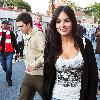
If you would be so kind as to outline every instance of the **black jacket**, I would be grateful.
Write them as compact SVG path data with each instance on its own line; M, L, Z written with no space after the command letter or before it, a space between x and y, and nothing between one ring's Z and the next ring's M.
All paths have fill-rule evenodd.
M83 37L83 36L86 32L86 28L79 24L77 24L77 32L79 36Z
M10 30L11 42L13 47L16 51L16 55L17 53L18 55L19 51L16 39L14 33L11 31ZM2 53L4 53L5 47L6 34L6 32L2 32L1 44L2 46Z
M75 38L77 39L75 39L78 44L84 60L83 71L83 73L81 79L81 87L80 96L80 100L97 100L96 96L97 90L98 74L97 65L94 52L93 47L91 43L88 39L85 39L86 44L84 49L84 46L82 38L78 37ZM45 62L44 63L44 74L43 78L44 76L43 85L43 100L51 100L53 88L55 83L56 75L56 71L55 64L49 69L49 66L45 65ZM50 71L50 72L48 75L47 70L51 70ZM43 60L45 61L45 59Z

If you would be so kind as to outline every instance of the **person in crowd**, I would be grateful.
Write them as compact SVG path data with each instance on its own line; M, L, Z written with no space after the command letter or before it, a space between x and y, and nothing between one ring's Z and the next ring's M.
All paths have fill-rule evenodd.
M20 13L16 19L17 25L20 31L22 31L22 33L26 33L27 35L27 40L25 44L25 64L26 66L25 73L22 83L20 91L20 95L18 100L33 100L34 96L36 92L37 91L40 95L42 98L42 91L43 75L43 67L44 61L43 57L44 49L44 34L34 26L34 29L33 27L33 23L31 15L27 13L21 13L21 15Z
M17 36L17 40L19 51L19 55L22 60L23 56L24 44L23 34L19 29L16 34L17 34L16 38Z
M100 57L100 26L99 24L97 28L96 29L96 33L95 31L96 37L96 45L95 54L99 54L99 59Z
M44 62L43 81L43 100L96 100L97 87L98 77L98 73L96 60L92 44L91 43L88 39L84 38L85 41L83 43L83 39L78 35L77 30L77 23L74 12L69 6L59 6L55 11L52 17L52 19L50 23L50 28L48 36L46 36L44 54Z
M34 23L35 27L36 25L38 29L39 30L43 33L44 32L43 29L41 22L42 21L42 17L39 13L38 15L36 15Z
M100 32L100 25L98 25L98 28L97 26L95 34L98 35Z
M2 59L1 63L4 71L6 72L6 80L8 84L8 86L12 86L12 63L13 55L15 51L13 50L16 50L17 57L19 53L17 42L14 34L11 30L8 29L8 23L5 21L4 20L1 24L2 27L2 31L0 33L1 41L1 45Z
M95 42L95 37L96 27L95 29L94 25L92 25L90 30L91 36L91 42Z
M47 25L45 29L45 35L47 35L50 29L49 25L50 26L49 24L51 23L47 23Z
M0 23L0 64L1 66L2 54L2 50L1 41L2 35L1 37L2 33L1 22Z
M77 20L77 32L79 35L79 36L83 37L83 36L86 32L86 28L81 25L81 21L79 20Z

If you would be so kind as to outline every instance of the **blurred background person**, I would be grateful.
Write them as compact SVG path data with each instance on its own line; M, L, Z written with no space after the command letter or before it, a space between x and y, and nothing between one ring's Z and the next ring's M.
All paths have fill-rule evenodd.
M91 34L91 42L95 42L95 37L96 27L95 29L94 25L92 25L90 30Z
M45 29L45 35L47 36L48 33L50 29L50 23L47 23L47 25Z
M18 30L17 30L16 34L17 42L19 50L19 55L20 59L23 59L23 55L24 45L24 40L22 31Z
M81 21L79 20L77 20L77 32L79 36L83 37L86 32L86 28L81 25Z
M1 22L0 23L0 64L1 66L2 54L2 47L1 43L2 33Z
M40 95L42 98L42 90L43 74L43 65L44 61L43 57L44 49L44 35L41 31L36 28L38 27L33 27L33 23L31 15L27 13L22 13L18 15L16 19L17 25L20 31L22 31L22 33L27 34L27 39L25 44L25 48L26 52L25 53L25 63L26 67L25 69L25 73L21 86L19 98L18 100L33 100L34 96L36 92L37 91Z
M6 80L8 84L8 86L12 86L12 63L13 55L16 49L16 51L17 57L19 52L17 42L15 36L13 32L9 30L8 25L9 24L5 21L4 20L1 24L2 27L1 38L2 54L2 61L1 61L3 69L6 73Z
M43 33L44 32L43 29L41 22L42 20L42 16L38 14L39 15L36 15L34 23L35 26L37 26L38 30L42 32Z
M96 45L95 54L99 54L99 59L100 57L100 26L99 24L97 28L96 29L96 33L95 31L96 37Z

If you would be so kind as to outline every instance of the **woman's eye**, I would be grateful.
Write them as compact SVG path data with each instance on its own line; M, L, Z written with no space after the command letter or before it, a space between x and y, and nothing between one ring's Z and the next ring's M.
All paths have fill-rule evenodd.
M60 23L59 19L58 21L57 19L56 23Z
M66 19L65 22L70 22L70 20L68 19Z

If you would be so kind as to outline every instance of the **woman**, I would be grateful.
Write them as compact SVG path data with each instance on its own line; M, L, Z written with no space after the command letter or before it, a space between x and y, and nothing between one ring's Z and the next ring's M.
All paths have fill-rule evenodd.
M59 6L55 11L52 18L50 25L50 30L48 36L46 36L46 43L44 53L44 71L43 96L43 100L96 100L97 82L97 66L95 57L93 47L90 41L86 39L85 40L85 48L84 46L82 38L81 39L78 35L77 37L77 24L74 12L70 7L66 6Z

